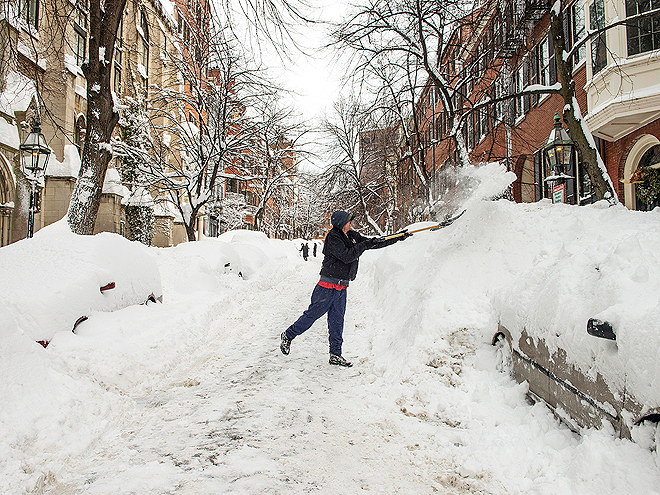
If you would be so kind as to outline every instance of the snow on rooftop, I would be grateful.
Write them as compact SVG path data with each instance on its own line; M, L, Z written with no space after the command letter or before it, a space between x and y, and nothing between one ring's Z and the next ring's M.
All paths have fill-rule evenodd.
M73 178L77 178L80 168L81 162L78 148L74 145L65 145L64 150L64 158L62 162L59 162L56 158L54 154L50 155L46 171L46 176L52 177Z
M114 168L108 167L106 173L102 192L105 194L115 194L123 197L129 194L128 188L124 186L118 171Z
M154 202L153 198L147 189L142 187L138 187L135 191L129 191L124 197L122 201L122 205L136 206L154 207Z
M7 122L4 118L0 117L0 144L3 144L18 151L20 144L20 139L18 131L18 127L12 123Z
M12 116L13 117L17 111L26 111L30 104L36 93L34 82L30 79L23 75L15 72L8 72L6 80L6 87L4 92L0 96L0 111Z

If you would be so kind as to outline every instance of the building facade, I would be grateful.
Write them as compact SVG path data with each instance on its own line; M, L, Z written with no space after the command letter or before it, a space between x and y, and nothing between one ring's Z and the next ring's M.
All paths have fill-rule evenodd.
M397 193L396 168L398 157L399 134L397 127L388 127L359 132L359 179L365 190L365 206L373 220L377 223L382 232L392 232L397 217L396 204Z
M553 126L554 114L562 115L564 101L558 93L544 93L540 89L554 86L557 82L554 47L549 31L551 2L544 0L525 0L521 2L500 1L483 3L478 13L479 22L467 22L453 33L455 49L441 62L454 83L455 97L463 121L462 132L472 163L500 161L518 176L510 193L517 202L532 202L551 197L551 187L545 179L551 175L543 150ZM660 87L653 82L660 70L655 31L659 16L623 23L610 29L604 28L633 15L651 10L650 4L635 0L582 0L563 3L564 38L567 49L571 50L575 96L621 202L631 209L648 210L656 204L640 201L637 191L642 185L634 175L636 171L655 168L660 158ZM431 172L434 198L442 200L443 195L451 194L452 170L459 162L455 144L449 137L448 116L433 85L428 83L417 108L424 115L419 141L420 159ZM575 204L587 204L595 200L590 180L576 155L571 168L565 172L572 177L566 184L566 201ZM587 37L587 32L599 31L595 36ZM410 174L410 164L403 174Z
M88 55L89 15L87 0L3 0L0 4L3 13L0 22L0 247L26 237L29 186L21 173L19 147L30 130L31 123L38 119L51 152L44 180L37 189L34 232L65 217L80 167L80 152L86 133L87 85L81 68ZM150 85L185 91L187 82L178 75L171 61L172 57L187 57L189 49L200 45L191 41L196 32L209 33L209 8L207 0L172 3L168 0L128 0L117 36L112 64L112 90L119 97L148 97ZM118 177L119 161L113 159L108 168L95 229L128 235L124 209L131 196L133 186ZM186 238L181 218L171 207L154 207L155 220L154 245L173 246Z

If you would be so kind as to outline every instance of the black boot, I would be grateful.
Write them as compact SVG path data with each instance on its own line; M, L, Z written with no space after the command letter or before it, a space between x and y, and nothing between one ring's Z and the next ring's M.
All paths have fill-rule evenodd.
M347 361L340 355L336 355L331 353L330 356L329 360L329 364L334 365L336 365L346 367L351 367L352 365L353 364Z
M280 347L281 351L284 355L288 355L290 353L290 349L291 341L287 336L286 331L281 334L281 342Z

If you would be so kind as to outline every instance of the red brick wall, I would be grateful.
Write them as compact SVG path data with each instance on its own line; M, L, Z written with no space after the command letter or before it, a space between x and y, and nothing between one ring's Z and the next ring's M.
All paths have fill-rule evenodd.
M605 142L605 161L607 170L617 190L619 196L619 200L623 202L624 194L624 184L620 182L624 175L625 162L631 149L639 138L643 135L648 134L653 135L660 139L660 118L634 132L615 142Z

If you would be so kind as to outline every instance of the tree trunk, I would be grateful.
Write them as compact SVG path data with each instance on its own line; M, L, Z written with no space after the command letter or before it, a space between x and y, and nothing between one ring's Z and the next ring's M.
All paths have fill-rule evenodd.
M196 241L196 217L191 216L191 220L190 223L186 223L183 225L185 225L188 241L191 242Z
M575 82L572 77L572 61L564 60L565 48L563 25L563 14L560 8L558 13L553 10L551 14L551 32L556 58L558 80L561 84L560 93L564 101L563 118L570 132L571 137L582 161L582 165L589 176L593 185L598 199L607 199L615 204L619 201L610 178L595 145L593 137L589 132L583 119L575 97Z
M110 79L117 30L121 20L126 0L108 0L101 6L100 0L91 0L89 14L90 18L89 61L82 67L87 83L87 127L79 174L70 203L66 219L72 231L78 234L89 235L93 234L99 207L106 170L112 155L109 142L120 115L115 111L111 88Z

